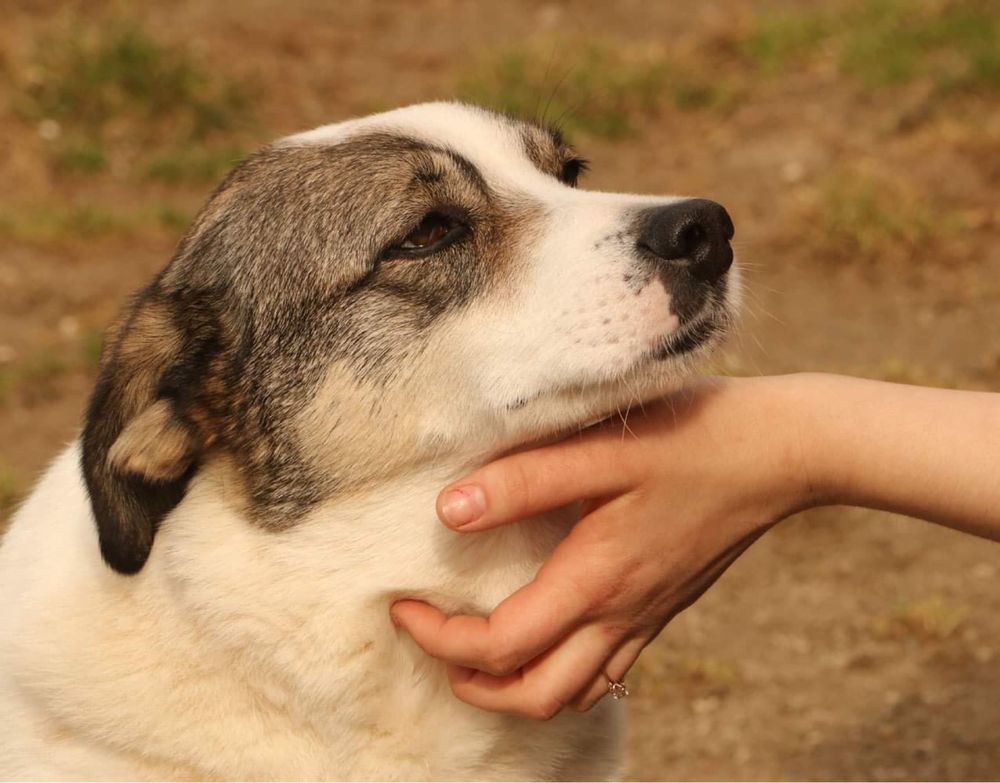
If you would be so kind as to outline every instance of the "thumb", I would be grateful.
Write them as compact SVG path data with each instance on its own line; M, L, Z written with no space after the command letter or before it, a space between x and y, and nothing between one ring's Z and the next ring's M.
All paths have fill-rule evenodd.
M582 499L599 498L623 492L634 484L630 460L624 458L626 451L618 438L585 437L511 455L492 462L442 491L437 500L437 512L444 525L463 532L476 532L519 520L561 507Z

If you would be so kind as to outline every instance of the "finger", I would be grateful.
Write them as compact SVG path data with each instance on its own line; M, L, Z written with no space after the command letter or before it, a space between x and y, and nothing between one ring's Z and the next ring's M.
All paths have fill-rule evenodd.
M614 434L601 430L577 439L504 457L478 470L443 491L437 499L437 514L446 525L462 532L474 532L516 521L584 499L617 494L634 485L635 476L629 451Z
M574 697L570 706L579 711L587 711L597 704L601 699L609 694L609 681L625 682L627 674L648 642L644 639L632 639L625 642L605 663L602 669L590 683Z
M536 579L507 598L487 617L464 615L449 616L429 604L420 601L406 600L395 603L391 610L394 622L406 630L423 650L432 656L453 664L499 675L512 673L554 645L573 631L589 608L587 597L582 590L568 589L564 578L540 574Z
M556 647L517 673L499 677L471 669L451 666L448 673L452 689L457 697L473 706L492 711L514 714L544 720L554 717L591 681L618 642L616 635L600 625L586 625L577 630Z

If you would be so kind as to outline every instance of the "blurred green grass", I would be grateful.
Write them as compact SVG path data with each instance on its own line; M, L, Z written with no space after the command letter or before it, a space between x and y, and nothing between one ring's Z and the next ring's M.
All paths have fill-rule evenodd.
M821 211L822 221L829 244L837 251L870 259L880 257L901 246L910 249L925 245L945 231L945 220L919 197L905 195L899 187L869 175L841 172L829 176L821 185Z
M862 85L890 89L918 78L931 79L941 95L959 89L992 89L997 85L998 14L981 0L849 0L835 11L828 6L755 13L747 26L734 28L729 38L679 53L647 41L627 44L594 37L543 37L476 56L458 68L457 92L460 98L559 126L570 136L617 140L640 135L650 123L670 111L709 111L721 122L741 107L751 105L770 77L824 62L833 63L839 76ZM186 47L164 42L134 18L120 13L98 22L80 19L60 33L50 31L36 42L37 59L16 103L23 119L36 124L56 175L122 180L176 190L179 196L143 204L126 214L97 200L75 204L17 204L0 216L0 236L33 244L131 234L153 228L180 232L194 214L193 187L216 181L245 154L257 129L249 89L223 70L208 67ZM817 218L822 229L815 241L820 252L836 259L860 258L870 262L916 252L918 247L953 236L962 220L904 187L905 173L897 183L851 173L848 165L817 182Z
M996 90L1000 83L1000 18L995 4L984 0L861 0L835 12L827 8L763 13L757 17L741 49L764 73L775 74L823 57L831 58L841 73L858 78L867 88L881 88L905 84L917 79L929 80L941 94L961 90Z
M655 117L667 107L685 110L730 108L738 102L740 94L727 80L686 67L658 52L643 51L642 47L613 46L595 39L583 40L554 39L536 42L494 52L472 63L458 87L459 96L464 100L523 117L536 119L557 125L569 135L579 134L606 139L618 139L635 134L644 120Z
M19 204L0 213L0 237L28 244L40 244L93 239L110 236L129 236L151 228L161 228L176 232L186 226L194 215L191 209L171 204L152 204L128 212L91 203L74 204L54 203Z
M23 87L15 106L22 118L38 124L40 134L46 139L53 168L61 174L93 175L104 171L112 164L160 179L201 181L217 178L225 163L241 156L231 136L254 126L251 91L246 85L206 67L186 48L160 41L138 22L124 17L114 17L101 23L89 23L78 17L68 31L52 33L37 42L32 77Z
M876 636L883 638L908 638L920 642L938 642L952 638L960 631L968 620L970 615L970 608L941 595L933 595L929 597L904 600L899 601L891 613L874 619L873 630Z
M225 144L218 147L205 147L193 145L156 154L150 157L144 169L145 178L171 184L191 182L197 183L217 180L243 158L248 152L239 144Z
M7 405L16 393L25 403L32 404L54 398L58 394L57 382L71 370L71 365L55 350L41 349L19 362L0 366L0 406Z
M471 62L457 88L460 98L521 116L553 121L569 132L605 139L619 139L637 133L645 121L669 109L729 111L751 100L763 77L775 76L823 62L832 62L837 72L870 89L902 86L917 80L929 81L940 96L960 91L992 91L1000 85L1000 14L984 0L855 0L834 10L828 7L760 12L754 16L748 29L738 34L732 49L740 56L735 59L706 51L680 59L663 50L590 39L545 38L499 50ZM753 66L751 72L740 66L739 58Z
M34 205L22 205L7 210L0 214L0 235L21 242L42 242L70 238L93 238L124 230L127 224L119 213L94 204L86 204L69 206L61 204L38 204Z

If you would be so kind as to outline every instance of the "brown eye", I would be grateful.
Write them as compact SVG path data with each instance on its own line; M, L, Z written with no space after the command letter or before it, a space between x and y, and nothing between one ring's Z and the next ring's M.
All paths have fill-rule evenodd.
M425 216L416 229L409 234L400 245L401 250L420 250L427 249L440 242L461 225L457 220L444 214L432 212Z

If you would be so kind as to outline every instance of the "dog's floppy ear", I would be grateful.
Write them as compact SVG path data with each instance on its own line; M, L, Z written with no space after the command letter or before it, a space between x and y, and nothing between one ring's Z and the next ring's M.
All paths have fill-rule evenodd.
M111 329L102 354L100 372L86 415L82 441L82 467L97 526L102 556L111 567L122 573L135 573L143 567L149 555L157 526L166 514L180 502L207 441L191 415L191 399L196 399L214 339L201 328L195 336L174 314L176 307L155 284L141 293L123 319Z

